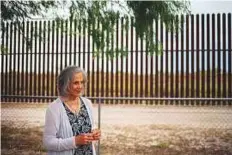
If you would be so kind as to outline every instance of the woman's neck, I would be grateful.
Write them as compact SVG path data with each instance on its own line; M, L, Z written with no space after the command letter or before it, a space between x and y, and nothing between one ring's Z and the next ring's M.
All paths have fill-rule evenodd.
M80 109L80 98L78 97L74 97L76 98L72 97L68 96L70 97L61 97L62 102L68 107L68 109L74 113L78 113Z
M69 96L67 97L61 97L61 100L66 103L70 104L74 104L79 103L79 101L80 97L75 97L77 96L73 97L75 96Z

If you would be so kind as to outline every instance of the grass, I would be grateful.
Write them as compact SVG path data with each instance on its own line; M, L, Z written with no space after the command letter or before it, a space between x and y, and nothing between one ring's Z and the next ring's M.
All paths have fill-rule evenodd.
M163 149L168 148L169 148L169 144L164 142L163 143L159 143L159 144L155 146L159 148L165 148Z
M155 125L137 126L111 126L104 125L102 128L102 136L101 145L100 149L101 155L217 155L232 155L232 129L214 129L192 128L179 128L175 126L159 126ZM40 155L45 155L46 151L42 145L42 133L43 127L36 127L30 128L20 127L16 127L9 123L5 122L1 125L2 154L4 155L27 154Z

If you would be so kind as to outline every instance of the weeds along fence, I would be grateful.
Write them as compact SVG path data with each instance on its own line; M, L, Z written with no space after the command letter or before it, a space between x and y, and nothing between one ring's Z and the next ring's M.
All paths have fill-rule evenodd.
M19 23L9 22L2 22L1 43L1 100L4 102L49 102L57 95L56 86L56 78L61 70L69 65L76 65L85 69L88 75L88 84L85 92L85 96L92 97L94 101L99 97L104 97L100 102L109 103L144 103L155 104L159 103L172 104L226 104L231 105L232 101L232 54L231 49L232 39L231 13L227 14L216 14L186 15L176 16L180 21L179 28L175 31L168 31L163 23L159 21L154 21L155 34L154 38L164 52L152 55L145 52L146 47L144 42L139 39L134 28L130 26L126 31L122 26L125 22L131 23L135 22L133 18L124 18L118 19L113 36L115 42L111 46L116 49L123 48L128 50L127 56L120 55L114 58L110 58L105 55L99 56L95 56L93 41L84 21L67 20L59 22L52 20L45 20L27 21ZM212 100L188 100L188 98L207 98ZM164 100L166 98L186 98L186 100ZM145 100L144 102L141 98L155 98L161 100ZM112 100L117 97L126 98L123 100ZM215 98L220 98L228 100L213 100ZM81 29L77 28L81 25ZM111 97L111 101L107 100ZM127 99L134 98L134 100Z

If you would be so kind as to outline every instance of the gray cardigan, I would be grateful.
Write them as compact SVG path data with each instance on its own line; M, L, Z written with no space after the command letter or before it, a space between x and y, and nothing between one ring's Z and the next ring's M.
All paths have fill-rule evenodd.
M43 144L47 150L48 151L48 155L73 155L74 153L75 148L79 146L75 146L75 137L73 134L72 128L70 124L69 120L62 102L62 101L58 98L50 104L49 105L46 111L45 122L45 124L43 136ZM83 101L87 108L88 114L89 114L91 123L93 128L95 127L92 112L92 105L91 101L86 98L82 97L81 98ZM93 155L96 155L94 144L92 144L93 150Z

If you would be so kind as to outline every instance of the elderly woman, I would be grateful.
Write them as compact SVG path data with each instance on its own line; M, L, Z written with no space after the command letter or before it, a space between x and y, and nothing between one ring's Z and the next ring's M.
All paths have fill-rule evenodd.
M51 103L48 107L46 111L45 121L45 125L43 139L43 143L48 152L48 155L96 155L95 150L93 142L99 140L101 135L100 130L94 128L94 123L92 111L92 105L91 101L86 98L80 96L84 90L87 80L86 72L80 68L76 66L69 66L62 71L58 77L57 82L59 97Z

